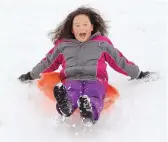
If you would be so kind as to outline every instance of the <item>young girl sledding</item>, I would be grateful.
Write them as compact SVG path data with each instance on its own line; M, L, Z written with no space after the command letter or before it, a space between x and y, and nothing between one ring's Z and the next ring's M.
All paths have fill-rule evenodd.
M40 77L40 73L52 72L58 69L61 64L62 68L60 75L63 85L61 86L55 86L53 91L57 102L56 107L58 112L62 115L69 117L78 107L80 110L80 114L84 121L84 122L90 120L94 123L98 120L101 112L103 108L103 101L106 93L106 89L108 82L108 76L106 68L107 65L106 62L116 71L127 76L129 76L133 79L140 79L149 76L150 72L142 72L137 65L132 62L128 61L118 49L116 49L106 35L107 35L107 27L104 21L98 13L97 13L91 8L80 7L68 15L66 19L60 24L52 34L54 35L53 37L54 47L49 51L44 59L43 59L29 72L20 76L19 80L23 82L36 79Z

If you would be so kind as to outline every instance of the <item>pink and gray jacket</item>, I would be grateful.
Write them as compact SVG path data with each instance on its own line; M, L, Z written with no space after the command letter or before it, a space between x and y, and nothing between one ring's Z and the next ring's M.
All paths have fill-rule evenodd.
M75 39L66 39L58 40L55 42L55 46L48 52L45 58L32 69L31 74L31 78L35 79L39 78L40 73L43 73L52 72L58 69L60 65L62 65L62 69L60 73L60 76L62 81L71 80L99 80L107 85L108 81L108 76L106 68L107 66L106 62L116 71L130 77L134 79L138 77L140 73L139 67L132 62L128 61L123 55L120 51L113 47L112 43L111 42L107 37L103 36L98 32L91 36L88 41L84 42L80 42Z

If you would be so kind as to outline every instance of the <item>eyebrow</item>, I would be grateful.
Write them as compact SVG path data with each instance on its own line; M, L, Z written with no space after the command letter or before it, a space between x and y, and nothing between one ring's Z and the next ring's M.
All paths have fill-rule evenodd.
M79 22L75 22L72 24L79 24ZM84 21L84 23L90 23L88 21Z

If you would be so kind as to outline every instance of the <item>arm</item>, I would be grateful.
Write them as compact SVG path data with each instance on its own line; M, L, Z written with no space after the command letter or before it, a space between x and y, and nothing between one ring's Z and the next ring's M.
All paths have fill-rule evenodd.
M111 44L106 43L102 43L105 51L104 55L106 63L107 61L109 65L109 66L113 68L116 71L127 76L130 76L132 80L133 79L138 78L140 74L140 72L139 67L132 62L128 61L118 49L114 48L115 47Z
M57 47L56 45L54 48L53 48L47 53L45 58L40 61L42 62L40 62L34 67L33 68L31 72L30 73L31 77L34 79L40 78L39 77L40 73L53 72L51 71L57 70L62 61L61 55L58 48Z
M40 61L42 62L40 62L33 68L31 72L29 72L26 74L22 74L18 79L23 82L30 80L33 80L39 78L40 73L51 72L57 69L58 69L59 66L62 62L62 55L59 50L59 43L62 41L57 40L55 43L55 47L50 50L47 54L45 58Z

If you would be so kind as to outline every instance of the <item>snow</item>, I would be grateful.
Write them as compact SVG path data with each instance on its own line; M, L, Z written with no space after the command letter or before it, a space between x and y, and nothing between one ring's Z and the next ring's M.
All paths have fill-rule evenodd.
M45 1L33 0L26 1L16 0L2 0L0 4L0 75L0 142L30 142L52 142L57 141L68 142L66 141L83 142L89 141L96 142L108 141L119 142L166 142L166 80L166 26L167 21L166 16L166 12L168 4L167 0L143 0L139 1L133 0L120 0L116 1L106 0L102 1L98 0L85 0L84 2L76 0L66 1L59 1L49 0ZM144 72L146 70L159 72L160 80L150 82L136 81L128 81L128 78L113 71L112 69L108 68L108 72L110 77L110 83L117 87L120 93L120 97L108 112L103 113L98 123L93 128L93 130L86 131L81 127L75 125L71 128L63 124L59 124L60 120L55 109L55 103L51 101L42 94L34 84L21 84L17 79L18 76L31 70L45 55L53 46L50 40L47 36L48 32L53 29L64 19L66 15L77 7L83 5L89 5L99 10L104 17L108 21L109 27L109 37L112 41L115 47L119 49L128 59L136 63Z

